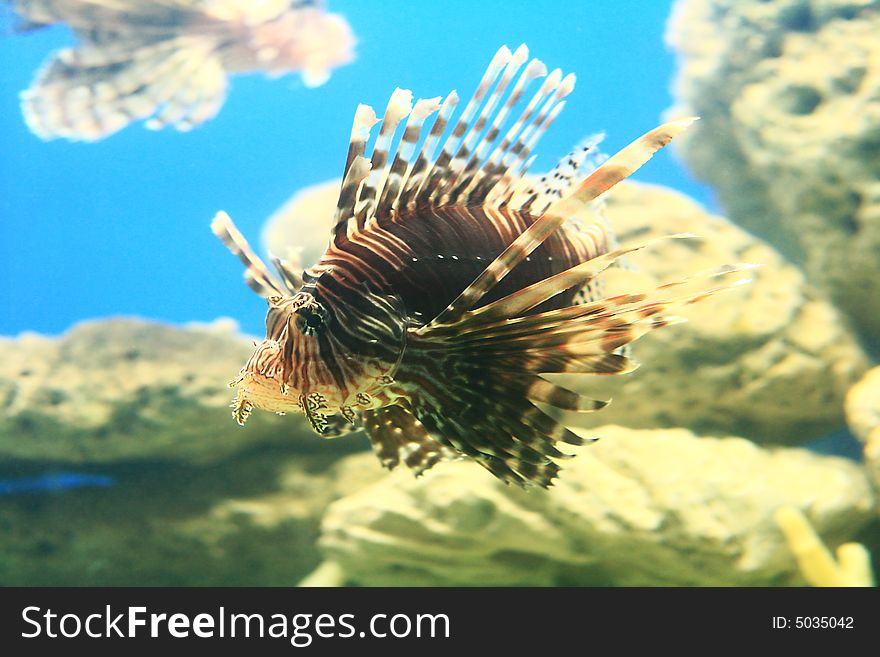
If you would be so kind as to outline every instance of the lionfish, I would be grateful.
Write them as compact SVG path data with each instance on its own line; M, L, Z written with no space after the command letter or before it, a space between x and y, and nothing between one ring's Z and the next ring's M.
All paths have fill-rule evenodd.
M3 0L21 17L23 30L56 23L66 23L78 39L78 47L53 52L21 97L23 114L31 131L43 139L64 138L91 141L101 139L140 119L147 119L147 128L156 129L169 125L184 131L216 116L226 97L229 73L260 71L275 75L299 70L307 86L321 85L328 77L330 69L353 60L354 37L346 21L339 15L326 13L316 0L155 0Z
M597 277L620 258L648 243L615 248L612 235L603 223L575 229L559 209L565 199L590 203L636 170L694 120L673 121L648 132L586 175L582 173L592 145L577 149L533 187L521 190L533 147L563 107L576 77L548 69L522 46L513 53L502 46L447 137L442 139L459 100L457 94L413 102L411 91L398 89L392 94L369 158L365 153L371 127L380 122L372 108L361 104L356 112L329 244L318 263L300 273L296 262L273 257L277 276L260 260L225 213L216 215L211 229L244 264L246 284L267 300L266 336L234 380L233 417L243 425L254 407L275 412L302 411L316 432L328 438L363 428L381 462L390 469L401 461L418 475L444 458L470 457L508 484L549 486L560 470L557 460L569 457L558 444L581 445L588 441L560 423L540 406L587 412L599 410L608 402L586 398L541 376L556 373L609 374L629 372L636 366L624 348L641 335L673 322L660 313L672 305L690 303L728 286L712 280L744 267L730 266L644 292L601 298L595 294ZM544 79L527 102L523 99L530 81ZM407 119L396 149L390 147L403 120Z

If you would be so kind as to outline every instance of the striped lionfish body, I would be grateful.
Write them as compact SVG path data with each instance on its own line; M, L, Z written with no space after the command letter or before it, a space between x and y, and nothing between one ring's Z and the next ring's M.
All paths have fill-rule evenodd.
M343 17L325 12L317 0L121 0L0 0L11 5L26 29L63 22L75 33L79 46L54 52L38 73L30 88L22 93L22 109L29 128L43 139L65 138L91 141L105 137L138 120L148 119L147 128L175 127L184 131L215 116L226 98L228 73L260 71L275 75L299 70L308 86L324 83L333 67L352 61L354 38Z
M540 404L573 411L598 411L606 402L587 399L540 376L555 373L607 374L631 371L635 366L621 349L642 334L671 322L660 311L701 298L720 288L713 279L741 268L731 267L636 294L604 298L584 293L616 259L646 244L617 248L604 224L575 229L558 203L566 198L590 203L638 168L691 122L677 121L652 130L587 175L581 169L592 144L567 156L551 175L523 193L522 182L534 145L562 108L575 77L550 72L522 46L514 54L502 46L457 121L452 121L458 95L412 102L411 92L396 89L389 102L369 158L365 156L370 129L380 121L370 107L358 106L328 248L317 264L299 274L295 263L275 258L277 277L263 264L224 213L219 213L211 228L246 265L245 278L252 289L268 299L267 336L230 386L237 388L232 413L242 425L253 408L303 412L317 432L330 436L363 427L383 464L391 469L402 461L418 475L444 457L469 456L506 482L547 486L558 473L559 443L580 445L586 441L545 413ZM395 134L402 132L397 149L390 149Z

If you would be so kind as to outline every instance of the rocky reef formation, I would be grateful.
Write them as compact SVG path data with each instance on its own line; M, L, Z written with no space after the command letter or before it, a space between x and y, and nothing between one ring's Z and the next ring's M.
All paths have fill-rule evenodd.
M609 195L606 213L621 243L681 232L693 232L695 239L666 241L630 256L628 270L610 270L605 282L607 294L630 292L716 268L721 264L745 262L763 265L751 273L752 283L694 305L681 313L689 322L647 335L634 344L633 353L643 366L628 377L595 377L587 394L614 397L613 403L588 419L593 423L619 423L631 427L687 427L700 433L733 434L764 443L797 443L828 433L843 424L842 401L847 389L867 367L867 358L833 306L804 280L804 275L774 249L720 216L713 216L684 195L662 187L628 183ZM584 422L570 416L570 422Z
M233 321L183 328L131 319L81 323L59 338L27 334L14 338L0 338L0 454L1 460L46 461L67 464L101 464L142 459L198 463L216 462L259 444L285 445L295 440L308 447L319 442L299 417L278 417L264 413L255 413L245 430L234 423L227 407L232 395L225 383L235 375L253 351L251 341L238 334Z
M384 475L374 456L337 463L340 458L369 447L365 437L321 441L299 417L255 413L244 429L235 424L228 408L231 394L225 384L249 357L253 345L229 320L202 326L177 327L130 318L82 323L58 338L26 334L0 341L0 585L293 585L321 561L315 543L321 515L329 502Z
M687 197L665 188L628 182L617 186L608 201L607 216L622 243L663 235L692 231L698 239L666 241L630 257L631 270L608 271L606 288L609 294L635 291L711 269L726 263L749 262L764 265L753 273L753 284L690 307L687 323L650 334L633 345L636 358L645 365L625 377L578 377L565 382L596 398L615 398L612 404L593 416L571 415L565 420L583 427L616 422L632 427L684 426L703 433L734 433L761 442L798 443L827 433L844 424L842 405L846 390L867 367L867 358L833 306L805 282L803 274L771 247L722 218L711 215ZM331 182L298 192L268 222L264 235L268 251L283 253L293 245L302 247L303 263L314 262L324 250L339 183ZM566 209L572 216L591 220L590 210L572 205Z
M407 472L399 472L331 505L324 517L320 545L327 560L335 564L350 584L379 585L788 585L804 582L773 515L782 506L803 511L831 546L851 537L871 520L876 505L863 469L850 461L790 448L763 449L744 439L700 437L683 429L646 431L606 425L599 443L578 450L554 488L547 491L507 487L472 462L441 464L417 481Z
M849 392L846 399L846 413L850 430L864 445L864 457L876 486L880 491L880 367L875 367L857 384Z
M729 0L679 0L669 24L668 40L680 57L674 114L697 114L703 118L676 143L694 174L712 184L731 220L766 238L807 271L810 280L828 292L833 300L852 320L875 351L880 348L880 101L880 2L873 0L783 0L772 2Z
M357 455L337 462L338 454L298 454L296 448L267 447L238 453L236 457L204 468L181 463L104 466L100 471L113 474L114 487L0 496L0 585L7 586L210 586L293 586L322 560L316 546L321 515L332 500L358 489L383 475L372 454Z

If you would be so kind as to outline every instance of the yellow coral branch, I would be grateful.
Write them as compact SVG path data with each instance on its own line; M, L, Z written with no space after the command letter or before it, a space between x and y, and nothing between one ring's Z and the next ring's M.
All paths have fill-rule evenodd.
M856 543L849 543L839 546L836 561L805 516L799 509L788 506L777 510L774 518L780 527L804 577L810 585L822 587L842 587L871 586L875 584L868 551L863 545Z
M340 565L332 561L326 561L321 564L311 573L301 580L297 585L300 587L342 587L345 583L345 575Z

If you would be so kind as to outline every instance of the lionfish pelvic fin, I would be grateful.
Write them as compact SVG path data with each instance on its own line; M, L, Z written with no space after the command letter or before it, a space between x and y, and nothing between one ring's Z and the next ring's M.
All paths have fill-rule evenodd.
M418 418L401 405L393 404L382 408L363 412L363 421L375 453L386 468L393 469L402 461L417 477L442 460L454 460L461 457L454 449L434 439Z

